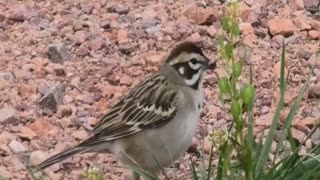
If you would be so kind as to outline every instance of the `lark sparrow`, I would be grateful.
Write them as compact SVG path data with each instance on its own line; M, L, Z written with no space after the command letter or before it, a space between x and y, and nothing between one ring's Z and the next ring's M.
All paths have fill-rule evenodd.
M192 142L192 137L194 136L203 101L203 94L201 84L202 78L206 69L210 68L215 68L216 63L210 63L199 47L187 41L176 46L168 55L159 71L148 78L134 88L120 100L102 117L100 121L93 130L92 135L88 139L72 148L53 156L36 166L37 169L43 169L67 158L77 153L93 152L106 153L113 153L125 164L132 166L137 166L153 174L157 174L161 167L165 167L171 165L173 161L178 159L188 148Z

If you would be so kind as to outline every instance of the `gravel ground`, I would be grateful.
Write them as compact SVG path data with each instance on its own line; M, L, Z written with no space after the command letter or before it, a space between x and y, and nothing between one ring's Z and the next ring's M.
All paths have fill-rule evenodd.
M217 36L221 35L221 27L220 20L226 5L217 0L188 0L184 1L164 0L159 2L143 0L79 0L54 1L28 0L0 0L0 176L10 179L31 179L26 170L26 163L36 164L52 154L56 153L81 141L89 136L89 132L103 114L121 95L134 86L147 75L157 70L163 57L177 42L188 40L198 44L210 58L217 59ZM320 17L316 15L318 0L245 0L240 2L241 10L241 37L248 54L246 62L253 65L256 91L255 112L255 131L257 135L270 126L272 118L279 96L278 80L280 75L280 54L283 38L287 46L286 71L291 71L283 116L287 113L306 79L312 64L317 63L316 53L319 47L320 29ZM219 102L215 73L209 72L204 82L206 102L196 137L191 148L175 166L167 169L167 176L173 179L190 179L189 159L200 161L199 154L203 148L206 157L209 153L210 143L207 133L217 129L226 129L231 122L231 118L223 109ZM116 167L118 163L116 158L111 155L80 154L46 170L48 176L54 179L78 179L82 177L84 168L92 166L99 167L105 174L105 179L129 179L130 172ZM311 78L311 84L296 115L292 128L293 137L298 141L302 141L306 134L314 125L320 114L319 100L320 96L320 68L316 67ZM301 154L305 153L320 141L320 132L306 142ZM221 73L222 69L218 67L217 72ZM244 82L249 78L243 77Z

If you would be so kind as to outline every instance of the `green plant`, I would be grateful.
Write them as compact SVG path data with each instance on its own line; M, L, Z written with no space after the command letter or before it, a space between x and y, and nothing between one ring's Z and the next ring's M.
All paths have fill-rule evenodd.
M104 178L103 171L102 173L99 169L92 167L94 168L87 168L89 169L85 170L84 175L85 179L88 180L104 180Z
M253 123L254 119L253 110L253 105L255 92L253 83L252 66L249 66L250 83L240 85L241 76L244 68L244 60L235 57L235 45L238 41L240 32L238 19L240 10L238 2L234 0L230 4L222 20L222 27L225 32L224 37L219 39L218 48L222 66L226 72L219 77L218 84L220 92L220 99L226 110L230 112L233 120L231 125L227 132L225 132L226 136L217 137L213 136L213 144L218 145L219 153L219 159L218 168L216 174L216 179L246 179L250 180L257 179L311 179L316 177L320 177L320 163L319 146L315 147L308 156L302 157L298 154L301 147L304 142L297 146L294 141L290 131L290 127L302 99L304 93L308 86L310 77L314 67L313 66L306 81L286 118L284 124L281 128L280 140L278 141L274 157L270 162L270 156L271 148L279 123L280 115L284 106L284 97L288 83L289 71L285 76L285 47L283 42L281 59L280 86L280 98L273 117L272 123L264 141L262 136L256 143L253 133ZM305 141L312 135L319 126L315 126L312 131L308 134ZM285 141L290 143L290 149L286 149L283 144ZM194 165L192 167L194 180L197 177ZM214 177L208 173L206 179ZM222 143L215 143L220 140Z
M223 177L236 178L246 177L246 179L254 179L254 168L253 161L254 155L253 150L254 146L253 129L253 115L254 87L252 83L252 77L249 83L240 87L239 82L243 71L244 59L237 59L234 52L235 44L238 41L240 32L238 19L240 12L238 1L232 1L225 14L222 20L222 26L225 32L225 38L220 38L219 41L218 46L220 57L225 73L221 75L218 82L220 93L220 98L226 109L229 109L231 116L232 114L233 121L230 128L227 133L226 141L219 147L220 153L217 174L217 179L222 179ZM236 160L232 159L233 155L236 155Z

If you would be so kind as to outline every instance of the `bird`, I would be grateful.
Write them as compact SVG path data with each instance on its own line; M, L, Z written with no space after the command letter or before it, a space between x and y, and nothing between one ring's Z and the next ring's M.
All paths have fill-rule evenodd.
M176 45L163 60L161 65L158 71L150 75L117 101L104 115L93 129L89 138L71 148L50 157L34 167L36 170L42 170L54 164L64 160L76 154L81 153L93 152L98 153L112 153L119 159L121 163L133 167L139 168L155 176L161 172L162 168L172 165L174 161L179 159L192 143L192 139L195 134L201 111L204 101L202 82L207 70L216 68L216 62L209 59L197 45L191 42L186 41ZM134 174L135 179L139 179L139 175Z

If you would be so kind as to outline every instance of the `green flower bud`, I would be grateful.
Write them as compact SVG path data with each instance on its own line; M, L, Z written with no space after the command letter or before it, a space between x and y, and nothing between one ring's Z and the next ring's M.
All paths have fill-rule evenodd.
M237 79L241 74L242 73L242 69L243 65L242 61L239 62L234 64L232 68L233 77Z
M224 94L228 94L230 90L229 81L228 83L227 79L223 78L218 80L218 85L221 93Z
M245 104L249 104L253 102L254 96L254 89L253 85L249 84L250 85L247 85L243 88L242 93L242 97Z
M231 106L231 113L233 117L233 119L237 122L239 119L241 112L241 108L240 103L236 101L232 101Z

